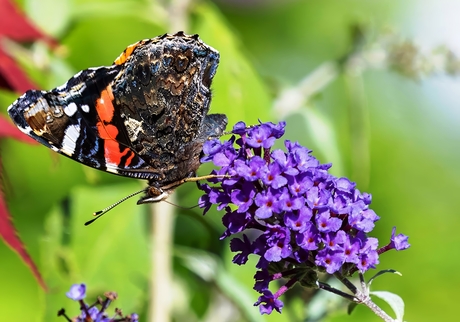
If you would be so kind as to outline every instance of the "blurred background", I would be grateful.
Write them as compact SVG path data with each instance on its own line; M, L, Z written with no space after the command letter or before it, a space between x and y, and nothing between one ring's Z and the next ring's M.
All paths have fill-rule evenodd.
M287 121L286 139L296 140L314 150L314 155L324 163L333 162L332 173L356 181L359 189L373 195L372 207L381 218L372 234L384 245L389 241L392 227L410 237L411 248L403 252L391 252L381 255L379 269L396 269L404 276L386 275L373 282L373 289L394 292L405 300L407 321L449 321L458 315L456 307L452 305L460 279L457 271L460 260L456 253L460 247L459 221L460 151L460 96L458 75L460 71L459 2L454 0L423 1L363 0L308 1L302 0L173 0L169 1L123 0L0 0L0 112L6 120L6 108L28 88L50 89L65 83L72 75L85 68L110 64L132 42L183 29L188 34L198 33L203 41L220 51L221 61L213 85L212 112L227 114L231 125L240 120L252 125L258 121ZM22 142L13 137L1 139L1 179L11 221L4 212L0 220L4 242L0 241L0 321L57 321L56 312L63 307L71 314L77 314L79 306L64 296L72 283L87 283L90 299L110 290L120 294L115 304L125 313L138 312L142 321L172 317L174 321L317 321L317 315L324 321L380 321L365 307L359 307L349 317L344 306L335 296L320 299L320 309L307 305L312 294L299 288L286 293L284 312L261 317L253 304L259 295L252 290L255 258L243 267L232 264L227 241L218 240L222 233L221 214L214 210L203 217L199 209L136 207L134 198L125 202L90 227L82 226L94 212L145 186L145 182L115 176L90 169L40 146ZM171 201L183 208L196 206L200 193L192 182L179 188ZM48 288L45 292L32 273L21 246L25 246ZM12 222L22 243L13 236L5 237ZM150 311L163 304L163 318ZM389 314L394 315L385 303L376 300ZM211 167L204 165L199 174L207 174Z

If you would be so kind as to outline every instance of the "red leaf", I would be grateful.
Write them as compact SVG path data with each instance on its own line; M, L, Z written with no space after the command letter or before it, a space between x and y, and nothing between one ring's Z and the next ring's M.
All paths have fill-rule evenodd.
M27 17L23 14L11 0L0 0L0 46L2 38L8 38L20 42L26 42L38 40L42 40L46 42L51 46L57 45L57 41L43 33L31 23ZM13 58L11 57L0 47L0 87L19 92L24 92L29 89L36 88L34 84L20 68Z
M0 236L5 242L9 246L16 252L30 269L40 285L43 289L47 289L46 285L41 275L29 254L27 252L14 227L11 216L8 211L3 194L0 189ZM34 144L37 142L20 131L13 125L4 118L0 116L0 138L7 137Z
M11 247L21 258L29 268L43 289L47 291L47 287L38 269L30 256L26 250L22 242L19 237L13 224L11 216L8 211L3 197L3 193L0 192L0 235L7 245Z
M51 46L57 45L57 41L43 33L31 23L27 17L23 14L12 0L0 0L0 11L1 15L0 22L0 87L23 93L29 89L36 88L34 84L21 69L14 59L1 47L2 39L8 38L18 42L31 42L37 40L42 40L46 42ZM46 285L37 267L30 256L27 252L21 240L16 232L10 213L8 211L3 195L0 190L0 236L22 259L30 269L40 285L46 290ZM8 137L29 143L37 143L21 132L5 119L0 117L0 138L4 137Z
M43 40L52 46L57 44L55 40L43 33L30 22L29 20L17 7L15 3L9 0L0 0L0 11L1 15L0 24L0 35L19 42L39 40Z
M37 89L37 87L21 69L15 61L0 47L0 87L22 93L30 89ZM2 18L0 15L0 20ZM1 35L0 40L1 42Z
M37 40L43 40L53 47L57 44L55 40L43 33L31 23L27 17L21 12L13 1L9 0L0 0L0 46L2 42L2 39L7 38L19 42L31 42ZM3 194L0 192L0 236L21 258L30 269L40 285L44 290L48 289L36 266L19 237L13 224L12 218L7 209ZM19 92L24 92L29 89L37 87L34 84L21 69L14 59L15 58L10 56L0 47L0 87ZM30 143L35 142L23 134L4 119L0 117L0 137L9 137Z

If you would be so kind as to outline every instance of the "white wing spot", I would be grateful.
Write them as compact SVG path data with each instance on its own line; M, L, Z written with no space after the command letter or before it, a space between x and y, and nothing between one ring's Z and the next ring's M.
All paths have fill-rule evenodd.
M90 109L88 105L85 104L81 106L82 111L86 113L89 113Z
M73 155L75 150L76 144L80 134L80 125L78 124L72 124L67 127L65 131L64 138L62 143L62 147L61 151L65 154L71 156Z
M124 122L125 127L128 132L129 138L130 136L131 141L136 141L140 132L143 132L142 127L143 122L142 121L138 121L132 118L127 118Z
M64 111L67 116L71 117L76 113L77 109L77 105L73 102L64 107Z

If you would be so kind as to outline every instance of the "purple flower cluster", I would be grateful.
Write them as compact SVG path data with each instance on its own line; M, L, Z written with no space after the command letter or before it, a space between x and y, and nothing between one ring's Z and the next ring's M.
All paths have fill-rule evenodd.
M68 321L83 322L138 322L139 316L134 313L128 316L123 316L121 310L117 309L115 311L115 316L111 318L108 315L105 311L113 300L115 300L117 296L115 292L109 292L105 293L106 300L99 299L92 305L88 305L83 301L86 296L86 285L82 283L83 284L75 284L71 286L70 290L66 293L67 297L80 303L81 314L75 318L71 319L67 316L64 309L62 309L58 312L58 316L64 316ZM100 309L96 306L98 305L102 308Z
M212 162L221 169L213 171L214 177L208 180L214 185L204 184L200 188L206 193L199 199L205 214L214 203L218 210L224 210L223 223L226 228L222 238L243 232L242 238L232 238L230 246L232 251L237 253L233 259L234 263L241 265L246 263L251 253L260 256L254 289L262 294L256 304L262 314L269 314L274 310L281 311L283 304L278 298L298 281L303 286L317 287L317 272L338 273L348 276L358 270L364 272L377 266L382 249L378 249L378 239L367 236L379 218L370 208L371 196L356 189L356 184L345 178L338 178L328 173L331 164L322 164L312 155L310 150L295 142L285 141L286 151L271 148L284 133L285 123L264 123L250 128L240 121L234 126L230 140L222 142L216 139L206 142L203 148L205 155L201 162ZM390 243L385 247L385 251L394 248L398 250L408 248L407 237L401 234L396 237L394 229ZM269 283L280 278L289 279L274 295L269 289Z

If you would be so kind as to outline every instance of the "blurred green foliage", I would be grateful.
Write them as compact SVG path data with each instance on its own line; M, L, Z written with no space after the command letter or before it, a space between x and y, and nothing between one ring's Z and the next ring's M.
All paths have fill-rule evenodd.
M375 280L373 288L395 292L405 300L407 321L449 321L457 315L452 303L459 278L456 269L460 263L455 251L460 247L459 216L460 199L456 196L460 185L459 113L458 80L443 75L415 80L388 63L379 68L363 62L362 53L369 53L379 45L379 37L389 27L399 31L402 39L423 39L412 19L420 4L414 2L350 0L318 1L183 1L23 0L18 2L32 20L44 30L57 38L62 47L52 52L37 43L28 48L43 62L39 66L23 57L19 59L31 76L46 90L60 85L80 69L110 64L129 44L167 32L175 32L175 26L183 26L187 34L198 33L205 42L221 52L221 62L213 86L212 112L228 114L231 125L240 120L247 122L287 120L287 138L312 148L321 161L334 163L333 173L357 181L359 189L373 194L373 208L381 218L373 234L386 244L393 226L410 237L411 249L401 253L392 252L381 256L380 269L393 268L403 273L403 278L391 275ZM77 306L63 296L72 283L86 282L92 296L114 289L120 296L115 305L127 312L136 311L146 321L150 272L150 228L149 206L136 206L131 199L117 207L107 216L89 227L82 226L90 214L139 189L145 184L92 170L39 146L32 146L4 139L1 144L3 173L8 204L20 236L48 284L49 292L41 290L26 267L12 251L0 242L0 286L0 321L56 321L56 311L63 307L76 314ZM165 293L174 293L175 321L302 321L306 315L308 292L296 289L288 299L282 315L260 316L252 305L258 298L253 289L254 259L242 268L230 263L232 256L225 241L219 241L221 214L211 211L205 218L197 208L190 210L176 209L173 284ZM297 90L301 81L327 62L333 69L318 70L329 80L315 89L298 108L290 110L289 100L280 101L285 90ZM343 307L326 317L324 321L380 321L367 308L359 307L350 317ZM195 205L200 194L194 184L186 184L177 191L177 204L186 207ZM3 115L16 95L0 92L0 104ZM186 3L181 16L172 7ZM440 45L446 38L441 36L433 45ZM453 1L444 1L446 13ZM430 20L431 24L443 24L442 20ZM205 165L200 172L204 174L210 169ZM211 274L202 275L211 266Z

